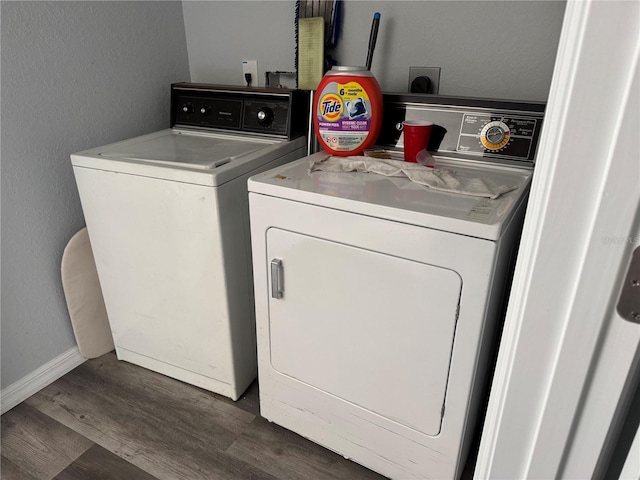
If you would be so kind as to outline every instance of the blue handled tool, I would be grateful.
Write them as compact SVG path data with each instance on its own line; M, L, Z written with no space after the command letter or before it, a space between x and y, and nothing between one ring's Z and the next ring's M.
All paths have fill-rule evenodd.
M366 69L369 70L371 69L372 60L377 38L379 23L381 14L379 12L375 12L373 18L372 26L370 36L367 56L366 65Z

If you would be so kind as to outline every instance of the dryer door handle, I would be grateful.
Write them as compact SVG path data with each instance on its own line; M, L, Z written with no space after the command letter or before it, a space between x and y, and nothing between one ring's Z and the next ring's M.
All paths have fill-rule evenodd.
M283 283L283 265L281 259L275 258L271 260L271 294L272 298L280 299L283 298L283 292L284 288Z

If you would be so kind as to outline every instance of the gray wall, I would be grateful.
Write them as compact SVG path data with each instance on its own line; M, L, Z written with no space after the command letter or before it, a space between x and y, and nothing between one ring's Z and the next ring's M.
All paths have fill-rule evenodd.
M261 81L266 70L294 70L294 0L281 1L203 2L1 2L1 13L1 226L2 232L1 385L3 389L75 345L60 281L60 259L68 238L85 225L69 160L72 152L168 127L169 83L186 80L238 84L242 81L241 59L257 59ZM364 64L371 20L374 10L383 15L372 69L386 91L405 91L409 65L442 66L441 93L546 101L566 2L512 1L346 1L342 38L336 55L341 64Z
M365 1L345 0L342 35L336 53L337 60L344 65L363 65L366 59L367 47L373 13L378 10L382 15L372 70L385 91L407 91L409 66L442 67L440 94L543 101L547 99L565 7L565 1ZM288 1L197 2L189 1L183 3L191 76L194 81L239 84L242 80L241 60L257 60L260 80L264 83L264 72L270 70L292 71L294 67L294 0Z
M5 388L75 345L60 280L60 261L64 247L71 236L85 225L69 158L72 152L122 139L169 126L169 83L190 79L181 2L126 2L1 2L1 226L2 232L1 255L2 294L1 315L1 387Z

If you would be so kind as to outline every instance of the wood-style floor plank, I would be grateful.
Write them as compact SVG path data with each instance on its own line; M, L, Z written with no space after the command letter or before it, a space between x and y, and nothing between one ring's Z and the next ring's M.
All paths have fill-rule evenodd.
M234 435L245 428L252 422L256 415L239 408L231 400L174 379L123 361L118 361L114 353L111 353L85 363L72 372L68 376L76 375L80 380L92 382L102 391L111 393L114 388L120 391L111 394L120 401L124 401L136 408L158 412L159 415L170 414L180 420L181 424L186 427L202 427L204 417L210 417L213 421L209 427L219 429L221 438L225 432Z
M29 404L119 456L160 479L173 480L177 478L210 480L221 479L227 480L272 479L271 475L224 452L256 416L217 399L215 395L124 362L118 362L112 353L98 359L86 362L27 400Z
M237 402L122 361L118 362L113 353L86 362L2 416L2 480L218 480L379 480L383 477L259 416L259 389L256 381ZM463 475L464 479L472 479L475 449Z
M16 465L5 457L1 455L0 460L0 478L3 480L35 480L35 477L23 471Z
M217 396L221 401L234 406L235 408L239 408L256 416L260 416L260 411L259 388L257 380L252 383L236 402L228 398Z
M54 480L156 480L156 478L130 463L124 460L103 448L95 444L85 452L81 456L54 478Z
M323 447L311 442L296 434L268 421L258 416L252 424L227 451L231 454L255 465L280 479L293 480L316 480L320 479L343 480L359 479L364 480L381 480L385 478L362 466L346 459Z
M45 415L36 409L23 403L3 415L1 421L1 428L2 456L14 464L20 470L39 480L50 480L93 445L91 441Z

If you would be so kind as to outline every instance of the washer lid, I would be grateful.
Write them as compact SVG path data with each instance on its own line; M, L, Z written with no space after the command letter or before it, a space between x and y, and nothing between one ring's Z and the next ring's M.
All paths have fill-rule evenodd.
M212 169L230 162L235 159L248 154L273 143L273 140L265 140L257 138L243 138L212 134L185 133L181 131L171 131L170 134L150 137L146 136L138 137L126 142L119 143L98 153L98 155L103 157L127 159L148 162L202 169Z
M257 169L282 156L304 146L304 139L300 138L292 141L259 137L172 129L166 129L157 132L129 139L116 143L72 154L71 159L73 166L87 168L211 186L217 186Z
M308 172L311 161L327 155L323 151L312 156L282 166L250 178L248 184L249 191L337 209L495 241L499 239L505 227L528 192L532 173L530 169L472 163L437 158L437 164L456 171L461 176L480 177L498 184L518 185L516 189L493 199L435 191L402 177L387 177L371 173L358 173Z

